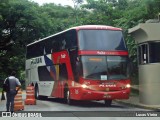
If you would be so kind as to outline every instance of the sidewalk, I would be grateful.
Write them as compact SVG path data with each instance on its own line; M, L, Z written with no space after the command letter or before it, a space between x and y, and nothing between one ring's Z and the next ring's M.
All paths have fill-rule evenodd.
M116 102L117 102L128 105L141 108L149 109L157 111L160 111L160 105L146 105L139 102L139 95L135 93L132 93L131 91L130 97L128 100L116 100ZM138 85L133 85L135 86L132 86L131 90L132 88L132 91L136 91L138 94L139 90Z

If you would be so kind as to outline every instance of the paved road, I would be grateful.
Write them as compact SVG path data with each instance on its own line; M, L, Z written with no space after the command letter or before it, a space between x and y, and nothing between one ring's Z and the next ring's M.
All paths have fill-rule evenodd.
M74 104L73 105L69 105L65 103L64 103L62 99L53 98L49 98L46 100L37 100L37 105L25 105L25 107L24 111L150 111L146 109L137 108L121 104L117 103L114 100L111 107L106 107L104 106L104 102L102 101L91 101L85 102L87 101L83 102L82 101L80 102L74 102ZM5 109L5 101L1 101L0 104L0 111L4 111Z
M74 102L74 104L73 105L69 105L65 103L64 103L62 99L50 98L46 100L39 100L37 101L37 105L29 106L25 106L25 110L28 111L146 111L146 109L136 108L128 106L114 102L113 103L111 107L106 107L104 106L104 102L102 101L91 101L85 102L87 101L83 102L82 101L80 102Z
M46 116L44 117L51 116L55 116L53 117L57 120L63 120L64 118L68 120L98 120L102 119L106 120L106 118L108 118L112 120L117 120L118 117L121 116L120 118L124 120L126 119L123 116L128 116L128 114L132 113L133 114L140 113L138 112L145 111L150 112L150 110L138 108L133 107L117 103L114 100L111 107L105 107L103 101L82 102L76 102L72 105L68 105L64 103L62 99L50 98L46 99L48 100L37 100L37 105L25 105L25 107L24 111L18 111L21 112L27 112L25 111L34 112L42 112L42 116ZM5 111L5 102L7 101L0 101L0 111ZM17 118L8 118L7 119L8 120L16 120L18 119ZM52 117L48 117L47 120L53 119ZM0 118L0 120L2 120L6 119L6 118ZM23 95L23 102L25 98L24 96L26 95ZM130 117L131 120L135 118L134 117ZM35 119L39 120L42 118L36 118ZM28 119L24 117L23 120ZM153 119L157 120L159 119L155 118ZM18 118L19 119L23 119L22 118ZM145 118L145 120L147 120L147 118ZM142 117L139 119L141 120ZM111 117L106 117L109 116ZM29 118L32 119L34 118ZM148 120L150 120L149 118ZM142 119L143 120L144 118Z
M125 105L118 103L114 101L113 102L111 107L105 107L104 105L104 101L94 101L82 102L84 101L78 102L74 102L74 104L73 105L69 105L65 103L64 102L62 99L53 98L49 98L45 100L37 100L37 105L27 105L23 106L25 107L24 111L149 111L146 109L138 108ZM4 111L5 109L5 100L1 101L0 102L0 111ZM22 96L23 102L26 98L26 95L24 90ZM0 94L1 96L1 92Z

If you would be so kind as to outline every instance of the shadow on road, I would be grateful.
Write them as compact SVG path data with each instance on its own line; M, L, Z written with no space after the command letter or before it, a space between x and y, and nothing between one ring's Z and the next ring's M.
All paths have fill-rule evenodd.
M87 108L102 107L106 108L105 104L104 106L104 101L78 101L74 100L71 105L71 106L82 107ZM55 98L46 98L48 99L44 99L44 101L56 102L57 103L64 104L68 105L67 104L64 100L65 99ZM113 102L111 106L108 108L122 108L120 109L126 108L126 106L118 104L117 104Z

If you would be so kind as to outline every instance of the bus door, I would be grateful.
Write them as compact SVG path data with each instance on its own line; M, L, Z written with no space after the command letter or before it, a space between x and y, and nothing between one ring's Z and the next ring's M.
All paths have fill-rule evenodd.
M64 90L64 86L66 82L69 78L67 77L71 76L69 71L72 71L70 70L71 68L68 52L65 50L64 51L60 51L60 52L53 53L52 58L52 59L54 62L54 64L59 65L59 74L60 75L56 74L59 76L57 80L56 83L57 81L56 87L55 85L55 90L54 95L58 96L56 97L61 97L61 99L64 95L63 96ZM57 72L58 74L58 71L56 71Z
M58 82L59 88L58 86L59 90L58 89L59 93L59 97L63 97L64 89L65 80L66 82L68 79L68 75L67 68L65 63L63 63L59 65L59 84Z

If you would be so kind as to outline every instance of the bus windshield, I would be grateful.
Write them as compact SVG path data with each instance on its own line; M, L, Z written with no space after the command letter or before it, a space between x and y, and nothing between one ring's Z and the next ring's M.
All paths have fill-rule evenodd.
M124 42L122 31L105 30L81 30L78 32L79 46L80 50L125 50L127 49L126 46Z
M128 66L127 57L123 56L82 56L81 58L82 68L82 72L81 72L84 79L101 80L115 80L128 79L129 75L129 70Z

